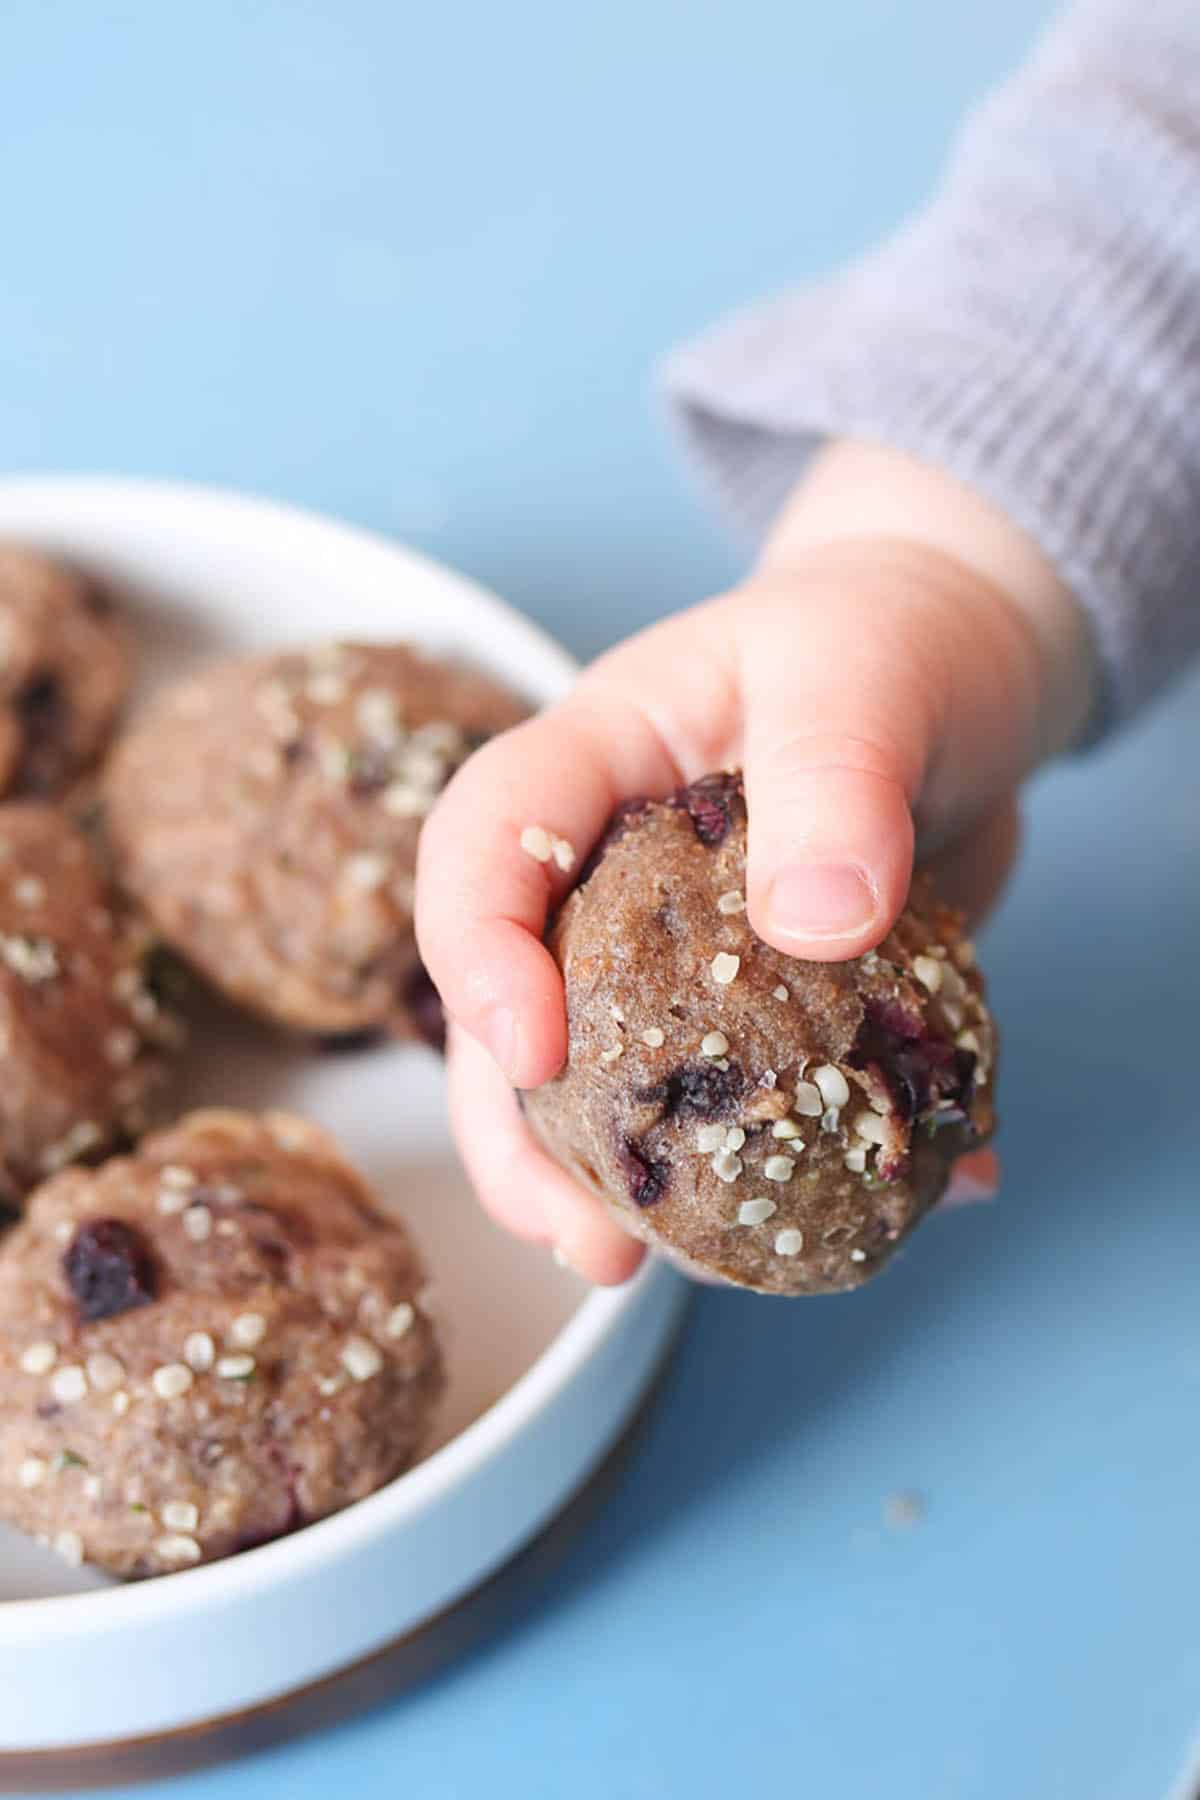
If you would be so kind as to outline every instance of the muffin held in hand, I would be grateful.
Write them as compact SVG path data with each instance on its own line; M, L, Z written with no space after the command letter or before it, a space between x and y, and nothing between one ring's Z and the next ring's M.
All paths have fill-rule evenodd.
M379 1215L365 1186L323 1132L287 1115L196 1112L100 1169L64 1171L32 1196L27 1217L0 1246L0 1514L51 1542L72 1563L86 1560L123 1576L147 1576L218 1558L280 1536L374 1491L409 1466L424 1440L443 1382L434 1330L417 1302L423 1272L403 1228Z
M116 749L106 786L107 818L119 869L166 939L231 998L283 1026L330 1037L379 1030L437 1038L441 1014L417 956L411 919L416 848L421 822L449 777L479 743L520 720L525 710L512 696L478 673L423 658L403 645L347 645L228 661L164 694Z
M625 1227L692 1271L772 1294L821 1293L856 1287L878 1271L901 1238L943 1194L954 1158L986 1141L993 1125L994 1031L962 922L918 876L900 921L876 951L849 963L812 963L789 958L757 938L745 917L746 812L741 775L718 773L661 802L635 802L621 810L548 936L564 975L569 1025L569 1058L562 1075L524 1098L527 1119L566 1170L607 1201Z
M105 590L87 576L30 549L0 543L0 796L54 799L62 798L105 752L128 691L131 661L126 633Z
M151 935L111 889L87 840L55 808L31 803L0 804L0 1042L3 1046L3 1080L0 1084L0 1204L11 1208L32 1185L70 1162L125 1144L146 1125L146 1103L165 1078L161 1050L177 1042L179 1029L154 988Z

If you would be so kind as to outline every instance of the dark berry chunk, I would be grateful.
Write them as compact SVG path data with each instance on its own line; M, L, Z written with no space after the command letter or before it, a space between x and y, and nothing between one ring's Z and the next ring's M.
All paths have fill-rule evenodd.
M974 1095L977 1064L978 1059L973 1052L956 1048L954 1055L955 1081L954 1100L964 1108L969 1107Z
M922 1017L896 1001L869 1002L850 1060L854 1067L873 1070L890 1091L897 1114L906 1121L932 1118L938 1124L961 1122L966 1116L974 1089L975 1057L945 1041L931 1037Z
M418 964L405 983L402 998L408 1016L420 1039L437 1052L444 1053L446 1037L446 1024L443 1006L438 992L423 964Z
M357 797L371 797L383 790L396 778L393 758L385 749L367 748L352 753L346 784L349 792Z
M85 578L80 581L79 594L83 607L94 618L103 620L112 617L115 610L115 603L108 589L93 579Z
M60 681L50 672L31 679L16 696L13 704L23 735L23 747L15 788L24 795L38 796L53 793L61 784L66 770L69 709Z
M94 1219L80 1225L63 1255L63 1270L82 1321L92 1322L119 1314L150 1302L155 1296L158 1280L150 1248L138 1230L119 1219Z
M650 1157L643 1146L630 1139L623 1139L618 1150L619 1161L626 1180L630 1197L637 1206L644 1209L653 1205L663 1196L670 1174L668 1163Z
M745 1077L740 1067L732 1062L725 1068L719 1068L714 1061L682 1067L667 1078L668 1106L671 1112L688 1111L708 1120L731 1115L745 1085Z
M171 1012L184 1006L192 997L188 975L183 966L165 946L156 943L146 954L142 963L142 985L145 992L154 1002L160 1012Z
M955 1048L931 1083L931 1101L927 1122L933 1130L943 1125L968 1123L970 1106L974 1096L977 1059L974 1053Z
M15 706L28 736L48 735L56 730L64 715L65 703L60 682L53 673L43 673L30 680L16 696Z
M740 774L723 772L710 775L674 792L670 804L687 812L700 842L708 847L716 847L725 839L736 817L744 813L743 782Z
M870 1065L883 1081L902 1120L911 1121L928 1105L928 1067L911 1053L898 1050L889 1062Z
M928 1029L921 1010L914 1004L907 1004L901 996L869 1001L867 1011L868 1024L882 1033L890 1040L912 1043L924 1041L928 1036Z

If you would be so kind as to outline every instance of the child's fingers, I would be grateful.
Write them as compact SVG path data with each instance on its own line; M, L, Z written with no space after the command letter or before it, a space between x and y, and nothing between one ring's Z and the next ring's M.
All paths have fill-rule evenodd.
M969 829L922 863L935 874L939 891L949 903L965 912L972 929L980 924L996 902L1010 874L1020 843L1020 816L1015 796L1008 797Z
M932 563L880 546L871 553L842 546L811 557L804 570L762 581L744 595L739 646L745 720L745 761L750 823L746 893L752 925L783 951L817 960L852 958L875 946L894 921L910 884L915 807L923 840L932 846L956 841L981 813L1010 794L1036 754L1039 688L1036 646L1025 621L1003 596L943 559Z
M498 1222L521 1237L555 1246L572 1267L592 1281L608 1285L628 1279L643 1258L644 1248L622 1232L597 1201L569 1179L537 1146L528 1131L510 1085L484 1048L464 1031L451 1031L449 1050L449 1090L451 1111L460 1152L482 1203Z
M1000 1178L1000 1165L996 1154L990 1147L964 1154L954 1164L949 1185L940 1205L947 1208L973 1204L994 1199L998 1190Z
M579 860L587 854L619 802L630 794L668 791L679 777L656 732L636 709L613 701L602 711L580 695L480 749L453 780L421 832L416 929L423 959L450 1015L486 1045L515 1086L534 1086L554 1075L566 1056L566 1030L561 978L540 937L549 911L564 895Z
M553 1240L540 1202L537 1180L523 1174L519 1163L525 1149L525 1130L515 1093L481 1044L464 1031L451 1025L448 1029L446 1051L448 1105L459 1151L477 1194L497 1222L519 1237L549 1246Z

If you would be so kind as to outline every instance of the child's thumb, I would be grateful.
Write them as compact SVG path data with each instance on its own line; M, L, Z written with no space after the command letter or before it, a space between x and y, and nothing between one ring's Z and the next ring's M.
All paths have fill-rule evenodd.
M928 750L924 706L897 707L895 663L859 650L852 669L834 671L821 654L782 667L778 658L764 666L745 668L744 764L750 822L747 877L748 908L755 931L783 952L821 961L859 956L882 940L903 906L913 872L914 830L909 802L920 786Z
M857 957L880 942L903 906L912 874L914 834L902 764L889 748L849 733L815 738L790 735L746 758L747 800L752 823L748 864L748 898L752 922L759 934L784 952L821 961Z

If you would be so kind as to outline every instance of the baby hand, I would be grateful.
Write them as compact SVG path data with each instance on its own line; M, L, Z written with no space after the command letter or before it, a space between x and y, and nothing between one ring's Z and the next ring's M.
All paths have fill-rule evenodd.
M917 849L949 898L977 918L999 892L1016 849L1018 783L1035 765L1077 738L1091 701L1091 655L1082 615L1036 547L990 505L937 472L894 453L849 443L829 450L798 489L753 573L741 587L651 628L597 661L563 703L482 748L451 783L421 835L417 912L420 951L451 1017L450 1100L459 1147L485 1207L516 1233L553 1244L572 1265L598 1283L624 1280L643 1251L532 1142L512 1090L545 1082L562 1066L568 1048L562 979L541 938L547 917L570 887L570 871L522 851L521 834L533 824L571 845L578 866L622 799L663 794L723 765L744 767L749 821L746 904L753 929L783 952L820 961L857 957L879 943L902 910Z

